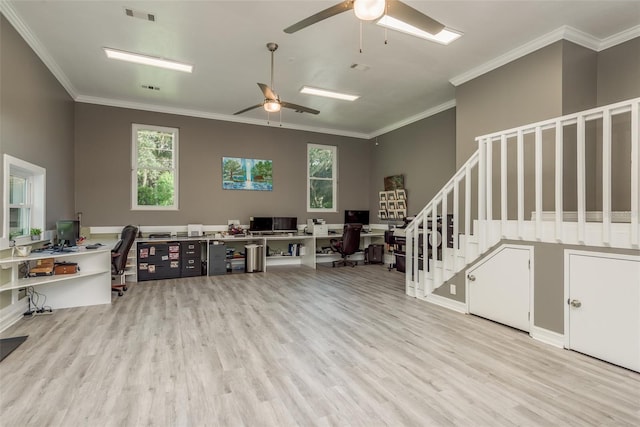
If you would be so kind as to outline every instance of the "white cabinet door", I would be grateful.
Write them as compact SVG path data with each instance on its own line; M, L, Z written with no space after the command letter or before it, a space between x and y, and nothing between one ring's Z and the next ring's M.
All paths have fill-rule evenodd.
M469 312L488 319L528 332L530 328L530 271L531 247L520 247L506 246L498 249L479 264L468 271L467 276L467 281Z
M567 302L565 320L565 331L569 331L566 343L569 348L636 371L640 371L640 258L615 256L605 254L581 252L569 252L565 258Z

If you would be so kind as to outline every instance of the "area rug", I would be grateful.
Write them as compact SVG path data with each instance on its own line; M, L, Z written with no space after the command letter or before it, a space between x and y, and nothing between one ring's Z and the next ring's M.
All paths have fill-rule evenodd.
M5 358L24 342L29 336L20 336L18 337L4 338L0 339L0 362Z

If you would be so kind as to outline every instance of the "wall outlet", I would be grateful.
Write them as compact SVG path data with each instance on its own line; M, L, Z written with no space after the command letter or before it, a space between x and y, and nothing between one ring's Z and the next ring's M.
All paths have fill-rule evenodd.
M454 284L450 284L450 294L452 295L456 295L456 285Z

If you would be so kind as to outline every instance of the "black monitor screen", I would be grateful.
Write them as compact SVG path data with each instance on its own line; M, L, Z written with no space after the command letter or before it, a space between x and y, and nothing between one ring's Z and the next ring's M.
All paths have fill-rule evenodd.
M250 221L250 231L255 232L265 232L272 231L273 227L273 221L272 217L253 217Z
M297 231L297 217L273 217L273 231L287 231L292 232Z
M76 242L80 237L80 224L78 220L61 220L56 222L57 236L58 240L60 244L67 246L76 246Z
M345 210L344 217L344 224L353 223L357 223L365 225L369 225L369 210Z

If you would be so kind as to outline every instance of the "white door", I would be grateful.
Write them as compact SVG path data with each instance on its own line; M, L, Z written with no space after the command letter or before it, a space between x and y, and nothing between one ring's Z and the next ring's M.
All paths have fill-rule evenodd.
M530 268L531 248L525 247L504 246L499 248L487 258L467 272L467 289L469 312L488 319L528 332L530 328L530 298L531 272Z
M572 251L565 256L565 287L566 298L565 330L569 332L565 342L569 348L636 371L640 371L640 258L615 255Z

